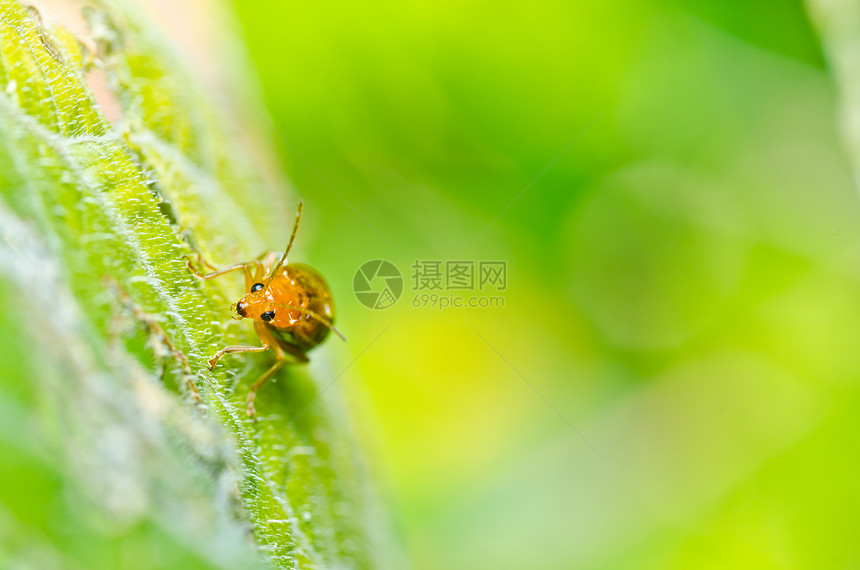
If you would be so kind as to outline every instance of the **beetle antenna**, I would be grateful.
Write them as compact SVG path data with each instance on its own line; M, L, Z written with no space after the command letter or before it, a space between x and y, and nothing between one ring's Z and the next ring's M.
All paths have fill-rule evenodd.
M297 306L277 303L273 305L278 308L281 308L293 311L297 311L307 315L323 324L346 343L346 337L336 329L327 318L311 310Z
M297 233L302 213L303 206L303 202L299 200L298 205L297 213L292 233L284 253L280 260L273 269L265 285L268 287L274 277L285 261L290 251Z

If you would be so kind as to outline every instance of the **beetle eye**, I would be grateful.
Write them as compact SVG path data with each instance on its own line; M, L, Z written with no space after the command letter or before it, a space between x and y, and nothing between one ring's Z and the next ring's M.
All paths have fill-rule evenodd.
M250 290L250 292L255 292L263 288L265 286L261 283L257 283L253 284Z
M273 320L275 316L275 312L273 311L267 311L261 314L261 319L264 321L269 322Z

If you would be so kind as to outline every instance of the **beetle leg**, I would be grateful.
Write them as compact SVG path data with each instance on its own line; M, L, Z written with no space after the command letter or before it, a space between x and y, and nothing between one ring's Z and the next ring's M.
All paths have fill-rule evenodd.
M279 347L291 356L297 359L293 362L290 362L290 364L303 364L309 362L309 359L306 353L299 348L295 346L285 343L279 345Z
M213 355L213 357L208 360L209 368L211 371L220 359L227 354L245 353L252 352L262 352L267 350L270 348L269 344L265 343L261 346L235 345L227 346L221 349Z
M255 330L263 342L271 345L276 355L276 362L253 383L250 389L247 399L247 415L256 421L256 412L254 402L257 392L261 386L279 370L285 362L285 357L283 349L272 336L267 327L261 323L254 322L254 326Z
M283 352L278 352L277 360L273 365L252 384L247 399L247 415L256 421L256 412L254 403L257 392L262 385L284 365L285 361L285 357Z
M217 267L216 267L205 259L200 253L195 250L192 250L197 262L213 271L217 271Z
M206 280L216 278L235 271L242 270L245 278L245 288L249 289L253 284L261 279L265 273L265 269L263 265L259 260L237 264L209 273L203 274L197 271L193 266L190 261L187 264L192 273L199 278Z
M250 389L247 399L248 405L247 410L247 414L256 421L256 412L254 403L257 393L261 386L285 364L287 364L285 353L295 357L296 361L290 363L300 364L310 362L306 354L298 348L287 344L276 344L272 345L276 347L277 360L273 366L256 380Z

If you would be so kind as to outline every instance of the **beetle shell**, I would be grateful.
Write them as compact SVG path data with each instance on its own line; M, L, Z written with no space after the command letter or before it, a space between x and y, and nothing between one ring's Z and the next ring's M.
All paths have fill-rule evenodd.
M278 299L278 290L291 291L295 297L284 304L299 306L327 319L333 325L335 318L335 309L331 292L327 283L320 273L308 265L299 263L291 263L282 267L271 281L270 286L276 302L285 302ZM277 320L266 324L278 341L295 347L305 352L320 344L329 334L329 327L310 315L296 311L290 311L287 327L278 327L283 321Z

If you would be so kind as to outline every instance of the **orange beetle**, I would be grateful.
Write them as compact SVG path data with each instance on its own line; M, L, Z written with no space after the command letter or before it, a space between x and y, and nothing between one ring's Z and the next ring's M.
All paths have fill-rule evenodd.
M286 249L277 264L270 270L278 252L267 252L256 260L238 264L206 274L201 274L188 262L192 273L202 279L210 279L240 270L244 272L246 295L230 308L238 313L233 319L249 318L254 320L254 329L261 341L262 346L233 345L222 348L208 361L211 371L224 354L262 352L271 348L275 353L276 362L254 382L248 395L247 414L255 418L254 400L259 389L286 362L286 352L294 357L297 363L308 362L307 352L322 342L330 330L345 340L343 336L333 327L335 312L332 296L327 283L319 273L309 266L297 263L284 263L295 239L301 217L303 204L299 202L297 215L292 233Z

